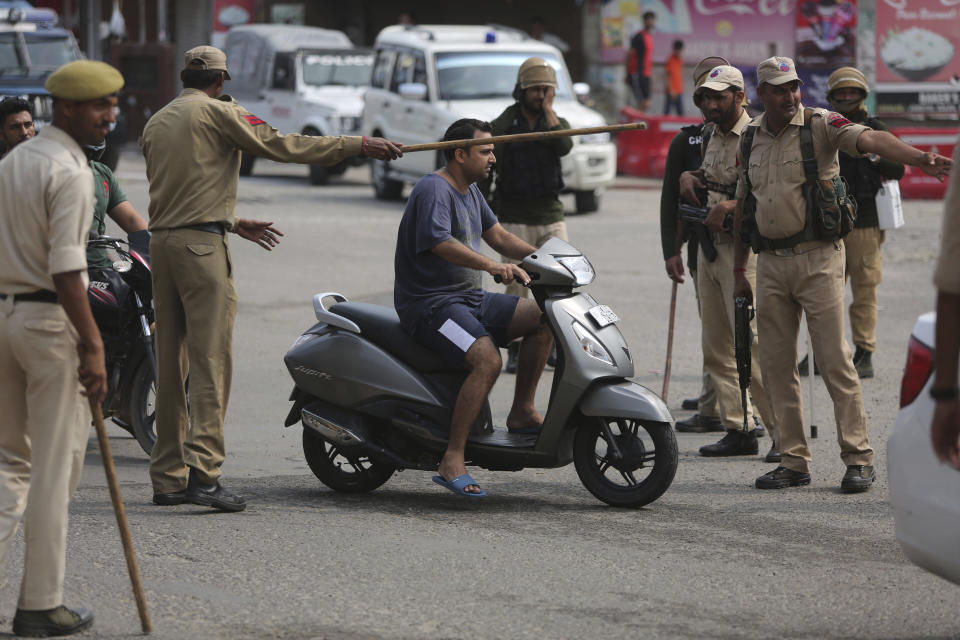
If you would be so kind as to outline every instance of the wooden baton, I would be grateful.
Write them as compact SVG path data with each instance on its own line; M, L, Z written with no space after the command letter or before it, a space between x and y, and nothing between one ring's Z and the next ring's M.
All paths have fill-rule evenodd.
M89 399L90 406L94 421L101 455L115 515L120 532L122 544L143 633L152 633L152 625L141 580L140 573L125 512L116 472L100 406L94 399Z
M496 144L540 140L552 138L631 130L644 130L647 126L645 122L632 123L583 128L548 131L477 138L411 145L400 147L403 153L466 147L482 144Z

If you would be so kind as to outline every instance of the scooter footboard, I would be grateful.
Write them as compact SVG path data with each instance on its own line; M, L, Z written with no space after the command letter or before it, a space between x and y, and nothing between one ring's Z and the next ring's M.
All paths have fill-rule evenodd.
M580 401L580 411L587 416L620 417L673 424L674 420L669 410L661 398L647 388L629 381L609 382L601 380L593 385L585 392Z

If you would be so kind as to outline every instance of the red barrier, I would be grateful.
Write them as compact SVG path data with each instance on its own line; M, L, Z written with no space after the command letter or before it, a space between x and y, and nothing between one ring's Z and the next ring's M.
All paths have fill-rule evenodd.
M618 159L617 167L618 173L644 177L663 178L667 152L671 141L682 127L700 122L700 118L676 116L660 116L643 113L630 107L624 107L620 113L620 122L625 123L644 120L647 124L647 129L640 131L627 131L619 133L617 137Z
M952 129L902 128L891 129L894 134L906 143L925 151L932 151L948 157L952 157L960 131ZM939 181L935 178L926 174L917 168L907 166L904 177L900 182L900 189L903 197L909 199L942 199L945 195L947 183ZM959 170L955 168L952 174ZM957 179L952 175L950 179Z
M643 113L630 107L624 107L620 113L620 122L645 121L648 126L646 130L620 132L617 137L618 156L617 163L618 173L644 177L663 178L667 152L672 139L682 127L700 122L700 118L675 116L660 116ZM891 131L909 144L925 151L933 151L952 158L959 131L955 129L898 128ZM914 167L907 167L904 178L899 182L903 198L914 199L943 199L946 189L946 182L942 183Z

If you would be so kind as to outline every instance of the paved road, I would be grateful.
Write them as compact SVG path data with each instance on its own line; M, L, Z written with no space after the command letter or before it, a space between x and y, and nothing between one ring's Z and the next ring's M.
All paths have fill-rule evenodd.
M751 487L756 476L771 468L755 457L732 460L700 459L695 452L716 436L678 434L681 459L675 483L659 501L639 511L611 509L583 490L572 467L511 473L476 472L491 498L470 505L430 483L429 473L405 471L368 496L344 496L327 491L308 471L300 449L300 429L283 429L290 384L280 358L297 335L313 321L310 297L318 291L338 291L357 301L391 302L393 244L402 204L373 201L365 172L357 169L323 189L306 185L306 169L265 163L241 183L239 216L272 219L287 234L280 248L269 254L237 238L232 239L240 301L236 330L234 388L227 420L226 483L250 499L244 514L215 514L193 506L162 508L151 506L146 458L130 437L111 426L112 441L158 638L479 638L918 637L949 637L958 635L956 588L908 564L895 541L885 473L886 436L894 419L907 339L916 315L932 307L934 294L930 279L938 239L940 203L908 202L908 227L888 236L875 378L863 383L872 442L877 451L878 483L872 492L848 497L837 492L843 469L832 432L832 408L818 379L815 416L822 436L813 443L812 486L783 492L758 492ZM662 267L658 235L658 182L622 178L604 197L602 213L569 217L570 236L599 272L591 295L616 309L637 364L636 381L660 390L670 289ZM96 444L92 438L82 483L72 507L65 601L92 607L99 618L92 635L117 638L136 634L138 627ZM681 286L670 406L680 418L679 399L696 394L699 381L699 332L690 283ZM22 542L16 542L0 580L0 630L9 630L19 579ZM118 174L135 207L145 212L147 199L141 160L125 154ZM502 424L512 391L512 377L504 376L493 393L494 414ZM541 406L545 406L550 375L542 382Z

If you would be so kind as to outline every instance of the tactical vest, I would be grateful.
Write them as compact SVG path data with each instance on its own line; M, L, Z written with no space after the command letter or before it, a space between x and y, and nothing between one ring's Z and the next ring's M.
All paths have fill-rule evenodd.
M503 157L499 159L507 170L498 173L497 190L500 197L511 200L534 200L550 196L557 197L564 187L559 156L549 143L534 141L528 142L516 142L505 144L500 152ZM531 133L530 129L522 119L522 115L517 115L504 135L523 133Z
M790 249L801 243L817 240L831 240L843 238L853 228L856 218L857 202L849 193L846 181L841 175L825 181L819 178L811 125L813 109L804 109L804 124L800 129L799 136L805 180L802 191L806 206L806 222L803 230L787 238L769 239L760 235L756 221L756 202L749 174L749 161L757 126L749 126L745 128L740 141L740 153L744 164L747 193L742 210L741 233L743 242L750 245L754 252Z
M859 204L872 202L882 185L883 178L867 158L855 158L841 151L839 154L840 172L848 181L851 193L857 200ZM868 116L863 124L875 130L879 130L876 119Z

